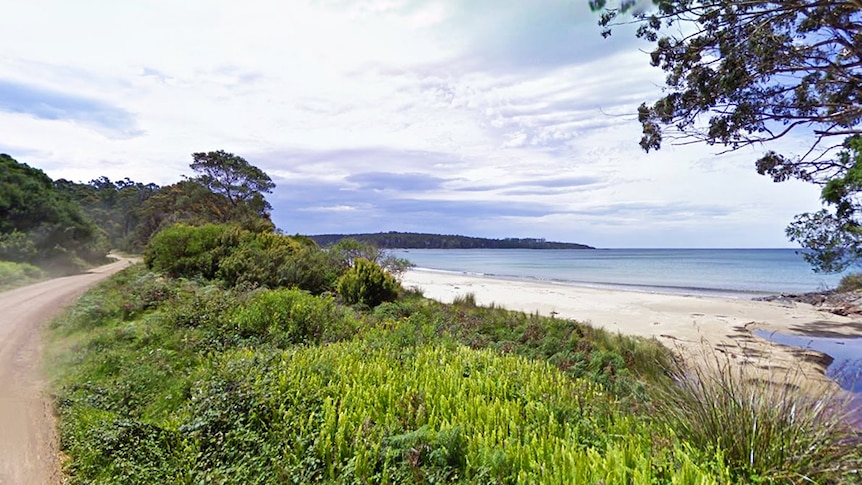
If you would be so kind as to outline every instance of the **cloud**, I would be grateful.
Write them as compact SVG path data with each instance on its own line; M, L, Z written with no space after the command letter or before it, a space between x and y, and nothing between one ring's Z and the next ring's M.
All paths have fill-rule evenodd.
M351 175L346 178L347 183L356 185L358 190L369 190L424 191L440 189L447 180L447 179L420 173L398 173L376 172L364 172Z
M0 79L0 110L12 113L26 114L43 120L66 120L77 121L115 135L124 136L135 136L140 134L136 127L136 119L132 114L122 109L99 100L11 81Z
M405 230L594 241L578 236L591 228L596 243L624 240L626 233L660 242L662 229L667 240L681 245L678 233L692 241L725 233L737 234L744 245L780 245L785 240L779 223L817 203L817 191L791 184L776 188L755 174L748 153L714 158L710 146L668 147L647 156L638 147L637 105L660 97L664 74L649 65L648 48L625 26L604 40L586 0L499 1L495 0L297 0L145 2L79 3L44 0L12 3L0 20L0 127L11 154L59 179L89 180L102 175L168 185L188 171L189 153L220 149L239 154L271 175L278 185L270 198L278 226L287 231L322 232Z

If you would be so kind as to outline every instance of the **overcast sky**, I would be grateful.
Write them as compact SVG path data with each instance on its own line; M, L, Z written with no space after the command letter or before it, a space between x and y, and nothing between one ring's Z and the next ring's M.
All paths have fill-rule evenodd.
M190 173L191 152L222 149L240 155L269 174L278 186L270 196L275 224L287 233L407 231L449 233L488 237L537 237L609 247L790 247L782 231L794 214L819 208L817 188L799 183L774 184L754 171L754 161L763 148L716 156L718 149L701 146L669 147L648 155L640 152L636 106L660 96L663 74L648 64L647 45L622 30L605 40L585 0L249 0L244 2L221 0L31 0L5 3L0 24L0 151L56 177L85 182L100 176L167 185ZM802 147L805 140L784 139L776 149Z

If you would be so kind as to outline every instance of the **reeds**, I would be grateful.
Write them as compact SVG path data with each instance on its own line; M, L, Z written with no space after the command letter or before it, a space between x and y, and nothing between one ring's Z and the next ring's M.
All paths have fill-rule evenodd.
M705 358L708 363L674 370L675 385L659 388L654 392L657 411L654 415L657 420L664 423L683 441L711 456L721 455L736 479L759 483L828 484L860 483L862 434L850 424L842 401L835 391L826 389L825 383L819 390L805 389L801 373L790 377L762 376L731 361L718 358Z

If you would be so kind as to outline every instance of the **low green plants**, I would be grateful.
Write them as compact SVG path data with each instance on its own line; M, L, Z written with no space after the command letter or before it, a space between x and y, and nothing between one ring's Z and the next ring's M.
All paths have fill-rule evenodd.
M354 262L352 267L339 278L337 285L338 294L347 304L361 304L373 307L387 301L393 301L398 297L399 285L395 278L375 263L359 257Z
M27 284L44 277L44 272L36 266L26 263L19 263L8 261L0 261L0 289L4 289Z
M371 309L362 305L349 307L330 294L316 295L294 288L271 289L192 279L173 279L136 264L92 290L51 327L50 358L69 483L290 483L641 484L709 485L803 483L835 484L859 483L859 435L845 426L826 399L806 400L792 387L771 387L719 368L715 374L696 370L667 377L670 352L653 341L622 336L573 321L468 304L446 305L409 293Z
M254 338L260 340L270 340L280 347L284 347L294 344L307 344L318 343L324 340L337 340L345 338L353 333L351 321L348 315L335 305L334 299L329 296L313 296L306 292L298 289L278 289L259 292L231 313L227 321L230 328L224 331L235 332L241 339Z
M477 306L475 294L471 292L469 292L462 295L456 296L453 300L452 305L459 307L474 308Z

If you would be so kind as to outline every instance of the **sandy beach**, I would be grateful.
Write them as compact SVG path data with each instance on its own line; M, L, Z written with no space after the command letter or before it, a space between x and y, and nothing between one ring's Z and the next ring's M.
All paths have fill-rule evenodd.
M401 277L404 288L420 288L426 297L449 303L456 297L472 293L480 305L494 304L509 309L575 320L627 335L655 338L681 355L687 361L717 356L719 361L730 361L773 381L834 385L823 375L829 360L823 354L774 344L751 334L754 329L801 335L862 337L862 321L833 314L807 304L700 296L695 296L599 289L547 282L500 279L413 268Z

